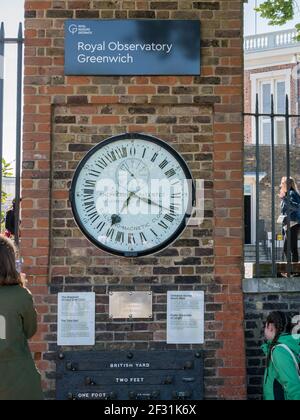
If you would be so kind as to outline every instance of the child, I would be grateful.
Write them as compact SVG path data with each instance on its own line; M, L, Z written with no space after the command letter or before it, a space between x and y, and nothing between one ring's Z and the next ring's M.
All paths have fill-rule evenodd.
M40 375L36 368L30 352L27 340L31 338L36 332L37 328L37 315L34 308L32 296L25 286L26 279L24 274L19 274L16 268L15 251L13 243L7 238L0 236L0 400L43 400Z
M268 342L261 347L267 357L267 365L264 380L264 400L300 400L300 374L299 370L300 354L300 340L299 335L291 335L291 322L288 316L281 312L272 312L267 319L265 327L265 336Z

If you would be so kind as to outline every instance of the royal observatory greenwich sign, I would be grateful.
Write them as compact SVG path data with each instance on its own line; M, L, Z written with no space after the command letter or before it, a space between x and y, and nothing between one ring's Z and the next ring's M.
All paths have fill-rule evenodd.
M200 21L181 20L101 20L66 20L65 25L65 75L72 75L160 75L200 75Z

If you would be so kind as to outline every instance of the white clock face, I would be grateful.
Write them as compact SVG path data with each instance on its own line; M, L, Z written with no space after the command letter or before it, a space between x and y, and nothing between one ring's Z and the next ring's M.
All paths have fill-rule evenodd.
M74 216L79 227L88 238L98 247L113 254L130 257L152 254L161 250L173 242L184 230L191 212L194 192L192 178L187 166L178 153L164 142L149 136L133 134L114 137L105 141L90 151L80 164L75 173L71 191L71 200Z

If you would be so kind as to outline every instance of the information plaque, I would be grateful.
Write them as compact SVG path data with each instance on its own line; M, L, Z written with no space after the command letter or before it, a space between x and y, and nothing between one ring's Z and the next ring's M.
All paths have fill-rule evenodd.
M86 346L95 344L95 293L58 293L58 345L63 346L78 346L82 345Z
M167 344L204 344L204 292L200 291L181 291L179 292L173 291L168 292L167 309Z
M111 319L129 319L138 318L143 319L148 318L146 319L152 318L152 292L111 292L109 295L109 315Z

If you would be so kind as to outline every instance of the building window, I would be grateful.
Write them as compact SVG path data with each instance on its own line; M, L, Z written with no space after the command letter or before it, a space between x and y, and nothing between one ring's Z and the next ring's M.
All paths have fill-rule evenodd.
M277 114L285 114L285 105L287 90L287 85L286 81L278 78L279 79L275 79L258 81L259 96L260 96L261 111L265 114L271 114L271 95L274 94L274 112ZM260 121L260 143L266 145L271 145L271 119L268 117L262 117ZM280 117L275 119L275 144L280 145L285 143L285 121L284 117Z

